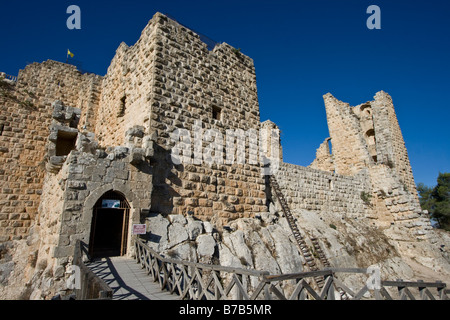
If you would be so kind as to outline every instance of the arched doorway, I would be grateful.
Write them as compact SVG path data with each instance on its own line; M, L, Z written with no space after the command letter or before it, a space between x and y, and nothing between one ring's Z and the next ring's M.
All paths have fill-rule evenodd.
M93 210L89 248L91 257L96 258L100 257L121 256L126 254L127 244L130 206L128 202L122 194L114 191L108 191L98 200L94 206Z

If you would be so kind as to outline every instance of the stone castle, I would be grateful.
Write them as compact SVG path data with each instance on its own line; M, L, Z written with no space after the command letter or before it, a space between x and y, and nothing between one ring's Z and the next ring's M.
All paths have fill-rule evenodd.
M2 80L0 84L0 299L47 299L64 288L66 271L71 262L76 241L81 240L88 244L91 255L133 255L132 225L147 224L151 242L162 252L171 250L184 258L223 264L275 269L279 272L300 271L304 262L295 250L285 251L290 245L280 245L283 239L292 244L289 230L279 212L279 204L271 195L270 185L260 169L265 165L248 140L236 156L246 158L244 162L217 161L209 165L199 160L175 164L171 155L176 145L170 134L180 128L194 137L200 132L218 132L224 136L232 130L257 133L279 129L273 122L260 120L254 61L226 43L217 44L211 51L196 33L158 12L146 26L136 44L130 47L121 43L105 76L82 73L74 66L54 61L30 64L20 71L16 81ZM421 210L408 155L390 96L381 90L371 101L352 107L327 93L324 98L330 136L317 149L316 158L308 168L283 162L281 148L276 156L280 163L274 173L292 211L296 214L298 226L305 234L320 240L322 248L333 266L362 267L378 264L385 273L447 281L450 277L448 234L432 229L428 214ZM200 252L200 235L213 237L210 258ZM197 242L197 252L181 253L180 245L186 241ZM200 137L200 147L207 146L210 138ZM188 229L188 236L178 241L173 240L184 232ZM274 157L268 148L263 148L267 156Z

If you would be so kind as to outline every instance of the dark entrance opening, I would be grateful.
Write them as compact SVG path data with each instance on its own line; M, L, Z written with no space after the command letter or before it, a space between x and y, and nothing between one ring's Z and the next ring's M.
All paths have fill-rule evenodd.
M117 256L122 256L126 254L127 246L128 226L130 206L124 196L114 191L109 191L99 199L94 207L92 220L90 242L89 246L91 258L95 258Z
M222 112L221 108L214 106L212 108L212 117L213 119L221 121L221 110Z
M58 132L56 144L56 156L65 156L69 155L70 152L75 149L75 146L77 138L77 133L75 132L68 132L59 130Z

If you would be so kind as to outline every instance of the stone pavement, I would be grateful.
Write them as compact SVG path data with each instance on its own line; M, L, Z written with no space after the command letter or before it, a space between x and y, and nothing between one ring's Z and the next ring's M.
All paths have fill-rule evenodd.
M146 274L145 270L134 260L126 257L112 257L108 258L103 258L86 264L96 274L106 282L113 290L113 300L177 300L179 297L175 294L171 295L170 293L161 291L158 283L153 282L150 276Z

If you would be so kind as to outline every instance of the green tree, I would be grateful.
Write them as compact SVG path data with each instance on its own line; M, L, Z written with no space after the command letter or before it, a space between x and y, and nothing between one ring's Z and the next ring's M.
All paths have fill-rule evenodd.
M418 184L417 188L420 198L420 203L423 210L428 210L432 218L437 222L439 227L444 229L450 231L450 173L439 173L437 180L437 185L432 188L426 186L422 183Z

